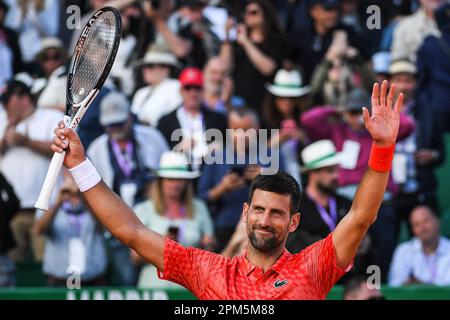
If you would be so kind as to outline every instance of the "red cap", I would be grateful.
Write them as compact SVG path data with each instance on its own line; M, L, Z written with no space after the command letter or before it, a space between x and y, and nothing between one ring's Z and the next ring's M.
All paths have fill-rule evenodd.
M193 67L189 67L184 69L181 73L179 77L179 80L182 86L194 85L195 86L203 87L203 75L201 70L197 68Z

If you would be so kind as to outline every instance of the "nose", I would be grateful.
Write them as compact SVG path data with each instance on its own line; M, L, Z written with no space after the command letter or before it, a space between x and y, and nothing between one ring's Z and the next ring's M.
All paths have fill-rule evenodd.
M269 212L267 211L265 211L263 215L260 223L262 227L266 227L270 226L270 219Z

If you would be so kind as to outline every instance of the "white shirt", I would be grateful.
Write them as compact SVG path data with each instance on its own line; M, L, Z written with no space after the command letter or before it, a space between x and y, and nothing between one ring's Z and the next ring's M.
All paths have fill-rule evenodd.
M132 103L131 112L136 115L140 121L147 123L156 128L158 122L161 117L171 112L182 104L182 98L180 92L180 85L178 80L170 79L166 79L154 88L149 86L139 89L135 94Z
M36 105L40 108L56 108L62 110L64 110L66 106L66 98L67 76L67 71L65 66L61 66L54 71L49 78L45 87L39 97Z
M39 154L29 148L20 146L13 146L8 149L5 154L0 155L0 170L13 187L21 203L21 208L33 208L41 189L50 164L50 159ZM16 132L29 137L33 140L40 141L52 141L54 134L53 132L57 125L63 118L63 113L52 109L37 109L33 114L19 123L16 127ZM0 121L0 140L3 139L8 123L5 113L2 113ZM57 194L54 191L53 195Z
M437 248L434 254L427 256L423 251L421 242L418 238L414 238L407 242L400 244L395 250L389 274L389 285L397 287L403 285L412 276L426 284L444 286L450 285L450 240L441 237Z
M133 69L128 62L128 59L135 49L137 44L137 39L133 35L129 35L124 38L122 37L118 50L115 61L111 69L110 73L110 77L116 78L120 80L120 90L130 97L133 92L134 88L134 84Z

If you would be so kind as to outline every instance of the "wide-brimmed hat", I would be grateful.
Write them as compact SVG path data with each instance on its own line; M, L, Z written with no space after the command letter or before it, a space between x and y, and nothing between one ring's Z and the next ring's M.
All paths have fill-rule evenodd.
M200 171L192 171L189 169L188 160L184 154L182 153L171 151L167 151L162 154L160 159L160 163L159 168L156 172L158 177L162 178L177 179L194 179L200 176Z
M266 85L267 90L274 95L280 97L299 97L307 94L311 91L310 87L303 84L302 78L300 74L297 70L288 71L284 69L280 69L276 74L273 84Z
M65 52L64 44L59 38L53 37L47 37L42 40L40 50L36 56L39 59L41 59L46 50L51 49L56 49L62 51L60 52Z
M135 61L137 62L133 65L137 67L148 65L160 64L178 68L181 66L176 57L170 50L169 48L163 45L157 44L150 46L148 50L142 59Z
M129 118L130 112L130 103L126 96L122 92L113 91L104 96L100 103L100 112L99 121L102 126L108 126L112 125L126 122Z
M399 60L392 61L389 68L389 73L392 77L392 75L404 73L409 74L416 75L417 73L417 68L415 64L413 63L408 59L397 59Z
M301 154L302 159L304 164L301 171L306 172L330 166L338 165L340 163L340 159L339 155L336 151L334 144L331 140L321 140L311 144L304 148Z

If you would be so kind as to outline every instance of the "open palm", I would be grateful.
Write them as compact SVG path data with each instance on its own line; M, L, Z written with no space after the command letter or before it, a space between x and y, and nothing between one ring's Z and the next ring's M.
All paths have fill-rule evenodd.
M399 129L400 117L400 112L404 97L403 93L400 93L394 106L393 105L395 94L395 85L390 86L389 94L387 94L388 84L387 80L382 82L381 91L379 84L375 83L373 88L371 100L372 105L371 116L367 108L363 108L364 123L372 138L377 144L384 146L390 145L396 142Z

